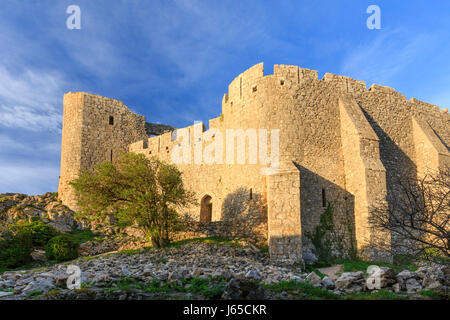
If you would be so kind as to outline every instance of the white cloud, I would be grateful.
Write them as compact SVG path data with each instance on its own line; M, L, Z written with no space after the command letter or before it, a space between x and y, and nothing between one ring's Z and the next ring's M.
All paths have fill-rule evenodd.
M59 133L61 132L61 115L53 111L42 113L27 107L12 107L0 106L0 125L9 128L20 128L31 131L55 131Z
M422 34L417 34L412 37L407 33L399 30L393 31L385 31L374 38L373 42L368 42L352 48L345 58L342 64L340 73L368 82L369 86L372 83L382 84L388 82L407 68L414 67L414 62L423 51L423 48L427 48L433 40L433 36Z
M60 132L62 108L57 106L62 105L62 91L63 81L57 73L51 72L40 72L28 69L22 72L14 74L10 72L4 67L0 66L0 93L0 126L11 128L20 128L32 131L53 131Z

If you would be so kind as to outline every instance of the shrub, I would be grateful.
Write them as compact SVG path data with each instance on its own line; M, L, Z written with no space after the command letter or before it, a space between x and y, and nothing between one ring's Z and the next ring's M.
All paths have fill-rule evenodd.
M60 234L58 231L49 225L46 224L42 221L37 218L33 218L30 222L19 222L15 224L15 225L11 227L12 231L17 234L17 233L26 232L31 234L32 240L34 246L42 247L46 245L50 239Z
M79 245L71 239L71 237L64 235L60 235L51 239L48 243L45 249L47 258L50 260L55 260L58 262L66 261L76 259L78 256L78 249Z
M33 246L32 236L30 232L26 230L22 230L14 236L10 235L5 239L0 241L0 268L7 268L7 269L20 267L30 262L31 258L30 254L32 250Z
M155 158L147 159L144 154L124 153L114 162L104 162L95 166L93 171L83 171L78 178L71 182L76 192L78 203L81 209L78 213L79 217L99 218L114 215L120 223L138 225L152 241L154 247L161 247L169 244L171 235L175 232L180 223L181 218L177 210L195 203L194 194L186 189L183 183L182 174L175 165L163 162Z

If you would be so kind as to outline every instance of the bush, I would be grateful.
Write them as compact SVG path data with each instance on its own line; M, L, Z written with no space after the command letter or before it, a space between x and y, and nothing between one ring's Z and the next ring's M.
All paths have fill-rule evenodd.
M33 246L32 236L30 232L26 230L22 230L14 236L9 236L5 239L0 241L0 268L7 268L7 269L20 267L30 262L31 258L30 254L32 250Z
M43 247L47 244L50 239L60 234L58 231L49 225L46 224L42 221L37 218L33 218L31 222L20 222L16 223L13 227L11 227L12 231L17 234L17 233L26 232L31 234L32 240L34 246Z
M177 210L195 203L194 194L186 189L183 183L182 174L175 165L163 162L155 158L148 159L144 154L124 153L114 163L107 161L95 166L93 171L83 171L78 178L69 183L74 187L80 209L77 217L86 218L104 218L113 215L122 224L137 224L151 240L154 247L168 246L172 234L177 231L182 219Z
M48 243L45 249L47 258L50 260L55 260L58 262L66 261L76 259L78 256L78 249L79 245L71 239L71 237L64 235L60 235L51 239Z

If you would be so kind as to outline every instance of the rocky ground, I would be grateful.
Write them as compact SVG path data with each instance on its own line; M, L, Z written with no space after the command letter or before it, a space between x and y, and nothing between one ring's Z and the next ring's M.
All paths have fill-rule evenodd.
M244 242L229 244L201 241L183 242L165 249L138 249L150 244L141 240L142 234L138 229L129 227L123 230L108 229L100 241L88 241L80 245L80 258L69 262L20 271L8 271L0 274L0 299L171 299L345 299L350 297L359 298L403 298L410 299L423 298L426 291L430 297L448 299L450 284L450 267L437 265L423 266L414 272L407 270L397 273L386 267L377 268L368 274L364 271L344 272L342 265L321 269L316 272L303 272L300 265L277 265L270 262L268 254L253 245ZM53 192L40 196L29 196L18 194L0 194L0 221L7 224L22 219L29 220L33 217L37 217L64 233L87 227L95 229L94 225L87 225L73 219L74 212L61 204ZM81 272L81 288L73 290L67 288L69 276L68 265L78 266ZM45 251L35 250L32 258L45 264ZM376 287L377 281L381 290Z
M0 239L2 230L7 225L14 223L20 220L31 221L32 218L38 218L61 233L69 233L75 230L89 229L99 236L103 237L105 241L92 241L82 244L80 254L84 256L90 256L113 251L118 250L136 249L151 244L142 240L144 235L140 230L134 227L128 227L121 229L113 225L113 221L90 222L79 220L75 218L75 212L71 210L59 201L56 193L47 193L43 195L37 195L29 196L24 194L8 193L2 193L0 196ZM42 250L37 250L32 255L36 261L41 261L45 258Z
M41 195L28 196L24 194L18 194L4 193L0 195L0 223L6 224L10 224L20 220L29 220L33 217L37 217L57 230L62 233L67 233L77 228L81 229L82 225L73 218L74 212L62 204L57 198L56 193L48 193Z
M137 252L112 253L96 257L80 258L74 261L43 268L25 271L6 272L0 275L0 299L204 299L208 298L239 299L308 299L308 292L326 298L338 299L350 294L367 292L371 291L367 284L368 275L363 272L346 272L320 278L315 272L307 273L302 272L299 266L282 267L270 264L267 254L260 252L257 248L197 242L164 249L143 249ZM405 270L398 274L389 268L381 268L381 287L388 292L400 294L406 298L417 298L422 289L435 290L445 297L449 283L450 275L448 265L447 266L423 267L415 272ZM71 290L67 289L67 268L69 264L78 266L81 271L81 290ZM320 291L310 291L315 288Z

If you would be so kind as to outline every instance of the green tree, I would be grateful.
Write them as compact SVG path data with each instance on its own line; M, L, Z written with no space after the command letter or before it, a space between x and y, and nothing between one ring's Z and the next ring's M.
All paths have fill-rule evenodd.
M182 219L176 210L194 203L194 195L185 189L182 179L182 174L175 166L161 161L155 158L148 159L143 154L123 153L115 163L105 162L95 166L93 171L85 171L75 180L70 183L75 189L82 216L94 216L98 217L112 214L116 216L120 222L133 223L139 226L151 240L155 248L169 244L170 234L179 227Z

